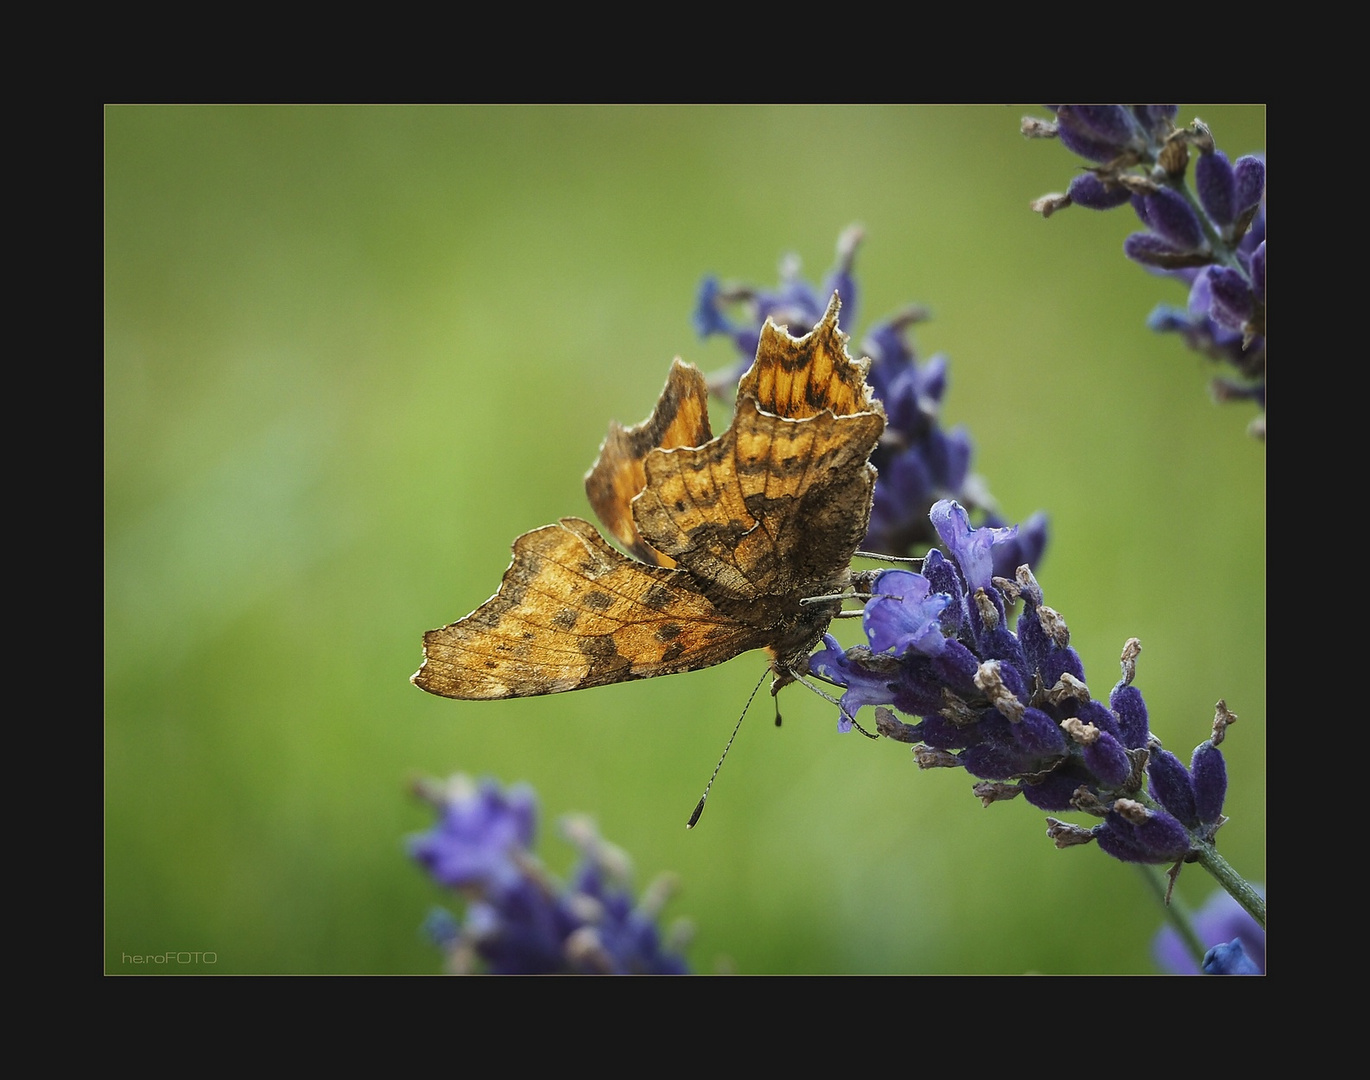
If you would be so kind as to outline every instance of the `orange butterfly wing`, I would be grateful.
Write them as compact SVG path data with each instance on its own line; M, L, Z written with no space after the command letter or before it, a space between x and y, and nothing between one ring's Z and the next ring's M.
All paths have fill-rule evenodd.
M565 517L561 522L526 533L515 541L513 560L496 595L463 620L424 634L425 661L412 680L424 690L452 698L489 699L533 696L699 669L766 644L764 633L718 612L685 572L640 564L612 548L588 521Z
M612 535L644 561L639 562L614 550L590 523L574 517L520 536L498 593L469 616L425 635L425 661L412 680L425 690L448 697L482 699L539 695L703 668L755 648L767 647L782 682L803 671L806 657L840 607L840 600L803 604L802 600L841 592L850 582L849 563L867 528L876 473L868 460L884 428L884 414L864 383L866 365L847 358L835 295L824 318L812 332L799 340L767 321L756 361L741 382L732 425L722 436L710 439L704 379L696 369L677 360L652 416L631 430L614 424L586 481L590 501Z
M630 502L646 487L644 460L652 450L702 446L711 440L707 385L700 370L678 359L673 362L667 383L651 416L644 422L627 429L613 422L595 464L584 480L591 506L612 537L643 562L673 567L674 562L644 542L635 525Z

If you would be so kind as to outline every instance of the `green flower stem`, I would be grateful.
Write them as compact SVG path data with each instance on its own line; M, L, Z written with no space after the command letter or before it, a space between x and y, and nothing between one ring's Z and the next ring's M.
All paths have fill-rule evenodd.
M1266 927L1266 900L1255 891L1217 851L1213 844L1203 844L1198 847L1198 861L1218 882L1257 922L1263 931Z

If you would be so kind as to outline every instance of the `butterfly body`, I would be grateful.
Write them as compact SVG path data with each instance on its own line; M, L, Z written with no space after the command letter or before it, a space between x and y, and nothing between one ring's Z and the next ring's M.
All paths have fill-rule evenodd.
M425 634L425 663L412 678L418 687L443 696L472 699L534 696L704 668L756 648L766 648L779 685L806 671L806 659L841 606L839 600L802 601L839 594L850 585L850 561L866 532L875 477L869 458L884 428L884 414L864 383L865 366L846 357L834 299L822 323L800 340L767 322L755 364L741 380L732 425L716 439L709 434L706 385L698 370L677 360L653 415L631 430L614 425L586 482L591 503L612 536L636 557L617 552L589 522L573 517L520 536L498 593L466 618Z

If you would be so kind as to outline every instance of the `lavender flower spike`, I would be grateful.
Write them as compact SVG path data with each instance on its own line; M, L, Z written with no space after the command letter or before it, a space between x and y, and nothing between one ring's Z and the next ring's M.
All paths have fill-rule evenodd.
M424 922L431 937L445 952L450 970L464 973L483 970L498 974L576 973L684 973L684 960L662 937L655 922L666 892L650 887L641 902L635 902L626 886L627 861L620 851L602 840L587 819L567 819L563 834L581 851L581 860L568 886L558 884L529 851L536 831L536 801L526 785L503 789L491 779L476 785L460 775L444 784L421 784L419 794L436 806L441 819L430 831L410 840L410 851L440 885L457 890L469 900L462 921L439 909Z
M1032 207L1046 217L1073 204L1104 211L1129 203L1146 229L1125 239L1124 254L1134 262L1177 279L1190 290L1187 313L1165 304L1156 308L1147 322L1153 330L1180 333L1189 346L1236 368L1236 376L1214 380L1213 393L1218 400L1250 399L1265 408L1266 324L1265 162L1260 155L1245 155L1233 163L1215 144L1212 132L1197 119L1187 129L1174 126L1175 106L1055 106L1056 123L1025 119L1022 132L1030 137L1058 137L1066 147L1092 164L1088 171L1076 176L1066 193L1041 196ZM1264 438L1264 414L1252 423L1252 433ZM1195 159L1193 192L1187 183L1188 164Z
M1051 812L1075 810L1103 819L1091 829L1052 821L1050 835L1059 844L1097 843L1104 852L1126 862L1173 864L1195 858L1214 859L1211 840L1223 821L1226 770L1218 744L1226 727L1215 720L1213 737L1196 749L1190 769L1159 745L1149 732L1145 702L1134 683L1140 643L1129 639L1122 652L1123 679L1112 689L1107 706L1092 696L1063 617L1045 605L1042 589L1026 566L1019 566L1012 582L994 575L994 549L1016 542L1016 528L972 527L966 510L953 500L939 500L929 515L951 558L934 549L924 560L923 572L887 571L877 577L862 617L869 644L844 651L831 635L809 661L811 670L844 688L838 730L847 731L861 706L889 706L919 719L910 725L886 713L878 729L914 746L919 766L961 766L981 781L974 790L987 805L1021 794L1032 805ZM1022 603L1015 630L1009 626L1010 609Z

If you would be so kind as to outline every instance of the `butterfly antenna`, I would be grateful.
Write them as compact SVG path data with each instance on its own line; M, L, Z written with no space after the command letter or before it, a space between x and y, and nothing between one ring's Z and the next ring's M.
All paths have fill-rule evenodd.
M913 557L897 556L880 553L857 550L852 557L862 557L884 562L897 563L921 563L925 562L925 557Z
M727 755L740 729L741 724L746 715L755 696L769 673L769 669L762 676L752 691L714 770L699 801L689 819L687 823L687 829L693 829L702 815L707 797Z

